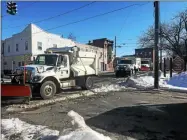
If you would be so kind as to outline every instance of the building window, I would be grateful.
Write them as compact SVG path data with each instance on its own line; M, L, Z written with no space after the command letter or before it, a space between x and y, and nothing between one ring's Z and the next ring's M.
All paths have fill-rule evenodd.
M7 65L7 62L4 62L4 65Z
M4 54L4 43L2 43L2 54Z
M109 55L108 58L110 61L112 59L111 55Z
M149 52L149 55L151 55L151 52Z
M53 48L57 48L57 44L53 44Z
M22 66L24 66L24 61L22 61Z
M8 52L10 52L10 45L8 45Z
M42 50L42 42L37 42L37 44L38 50Z
M28 41L26 41L25 44L25 50L28 50Z
M21 62L18 62L18 66L20 67L21 66Z
M100 53L101 57L103 55L101 51Z
M16 49L17 53L19 50L19 46L20 45L16 44Z

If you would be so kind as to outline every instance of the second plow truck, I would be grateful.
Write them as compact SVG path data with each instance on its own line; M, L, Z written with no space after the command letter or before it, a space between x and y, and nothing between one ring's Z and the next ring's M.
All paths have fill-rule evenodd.
M141 67L141 58L138 58L134 56L129 56L127 57L128 56L119 58L115 71L116 78L117 77L122 76L126 76L126 75L130 76L135 73L135 69L137 71L139 71Z
M32 88L32 92L35 93L39 93L43 99L48 99L53 98L53 97L56 93L62 89L70 87L74 87L78 86L82 88L83 89L88 90L92 88L93 86L93 81L92 77L98 75L99 65L98 61L99 59L96 53L80 51L79 47L74 47L52 48L47 49L45 53L43 54L38 55L35 60L34 64L30 65L23 66L16 69L16 73L22 73L25 67L26 71L26 83L30 84ZM19 81L19 79L16 80Z

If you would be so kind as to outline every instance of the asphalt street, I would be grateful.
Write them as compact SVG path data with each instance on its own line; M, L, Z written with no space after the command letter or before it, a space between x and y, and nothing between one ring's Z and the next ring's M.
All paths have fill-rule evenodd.
M187 95L183 93L172 92L162 91L138 91L137 90L130 92L126 91L120 92L107 92L96 95L89 97L83 97L76 99L72 99L61 102L58 102L52 105L47 106L36 109L35 110L18 113L8 114L2 109L2 118L8 118L17 117L26 122L37 125L43 125L47 126L52 129L55 129L61 131L72 128L70 120L67 116L67 114L70 110L74 110L84 117L86 124L95 130L99 132L109 136L115 140L123 140L127 139L130 140L130 137L139 140L186 140L187 138ZM115 82L116 78L108 76L96 79L98 84L101 84L109 82Z
M127 136L141 140L145 139L150 140L163 140L167 139L178 140L187 140L187 117L186 119L187 111L187 103L186 105L187 98L175 98L167 95L172 95L172 93L157 93L152 91L148 93L142 92L136 92L125 92L105 93L91 97L87 97L61 102L35 110L19 113L10 114L2 113L2 118L6 118L17 117L26 122L37 125L43 125L47 126L52 129L62 131L66 129L72 128L69 118L67 117L67 113L71 110L75 111L82 115L86 121L87 125L99 132L109 136L113 139L123 140L128 138ZM178 93L173 93L175 95Z

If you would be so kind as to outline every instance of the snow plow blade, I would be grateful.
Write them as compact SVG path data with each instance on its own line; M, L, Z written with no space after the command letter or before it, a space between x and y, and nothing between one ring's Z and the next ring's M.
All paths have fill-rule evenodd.
M14 84L16 85L10 84L3 84L2 82L1 87L1 96L4 97L31 97L32 93L31 89L29 85L20 85Z

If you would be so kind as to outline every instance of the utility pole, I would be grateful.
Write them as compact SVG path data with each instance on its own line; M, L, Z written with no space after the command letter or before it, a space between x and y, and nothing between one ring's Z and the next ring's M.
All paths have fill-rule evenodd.
M116 35L115 37L115 59L116 57Z
M160 32L159 27L159 1L155 1L154 3L155 15L155 60L154 75L154 88L158 89L159 87L159 80L158 61L159 60L158 57L158 49L159 35L159 30Z
M162 72L162 56L163 44L162 31L160 26L160 69Z

